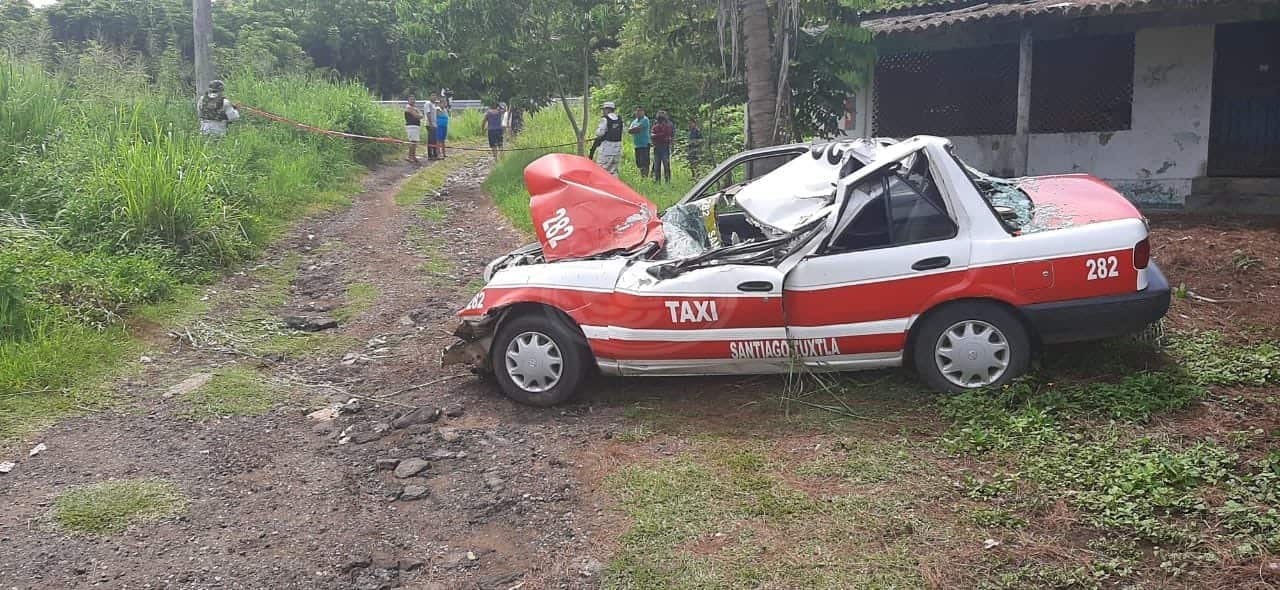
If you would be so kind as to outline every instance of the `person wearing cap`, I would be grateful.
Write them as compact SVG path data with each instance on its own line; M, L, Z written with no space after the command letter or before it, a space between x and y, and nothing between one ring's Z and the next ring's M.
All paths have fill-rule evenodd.
M197 113L200 120L200 132L204 135L216 137L225 136L229 123L239 119L239 114L230 101L224 97L225 85L221 80L212 80L208 85L207 91L197 99L196 104Z
M590 156L603 168L615 176L619 176L619 164L621 159L623 123L620 116L615 112L616 108L612 101L607 101L602 106L603 115L598 124L593 144L590 150Z

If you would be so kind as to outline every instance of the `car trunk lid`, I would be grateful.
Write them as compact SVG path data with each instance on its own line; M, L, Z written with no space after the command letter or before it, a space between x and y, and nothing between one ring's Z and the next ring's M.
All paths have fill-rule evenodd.
M1025 232L1037 229L1054 229L1124 219L1143 219L1142 213L1120 193L1100 179L1086 174L1067 174L1024 178L1016 180L1016 186L1027 194L1034 203L1034 210L1030 224L1023 228Z
M665 239L655 205L589 159L574 155L557 153L544 156L531 163L524 171L525 184L530 195L530 214L546 262L584 258L611 252L633 250L647 243L663 244Z

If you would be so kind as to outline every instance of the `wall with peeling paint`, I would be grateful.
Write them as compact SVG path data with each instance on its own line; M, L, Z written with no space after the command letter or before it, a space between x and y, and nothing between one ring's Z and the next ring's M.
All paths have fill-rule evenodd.
M1206 175L1214 48L1214 26L1213 25L1140 29L1135 35L1133 114L1131 130L1097 133L1034 134L1030 137L1028 174L1039 175L1058 173L1086 172L1105 179L1135 201L1147 207L1181 207L1192 190L1192 178ZM1013 135L952 137L960 156L979 169L1003 176L1013 169Z

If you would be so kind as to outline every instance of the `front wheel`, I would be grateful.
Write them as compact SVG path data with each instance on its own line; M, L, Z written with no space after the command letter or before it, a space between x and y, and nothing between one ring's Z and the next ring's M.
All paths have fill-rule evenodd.
M914 340L913 359L917 370L927 383L937 390L955 392L989 386L1000 386L1023 374L1029 366L1031 349L1029 337L1023 323L1009 311L995 304L979 302L953 304L927 316L921 324Z
M502 324L491 347L492 368L497 381L505 394L513 400L529 405L550 406L558 404L573 396L586 373L590 354L581 336L566 321L550 312L519 315Z

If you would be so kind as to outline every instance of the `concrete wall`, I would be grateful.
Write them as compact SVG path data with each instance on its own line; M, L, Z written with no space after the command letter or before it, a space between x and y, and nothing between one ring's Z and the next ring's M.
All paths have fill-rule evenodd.
M1214 29L1213 25L1140 29L1135 35L1135 55L1132 129L1114 132L1034 134L1030 137L1028 172L1033 175L1086 172L1103 178L1138 203L1150 208L1180 208L1192 191L1192 178L1204 176L1207 162L1214 50ZM1013 135L953 137L959 155L973 166L1003 176L1013 170Z

